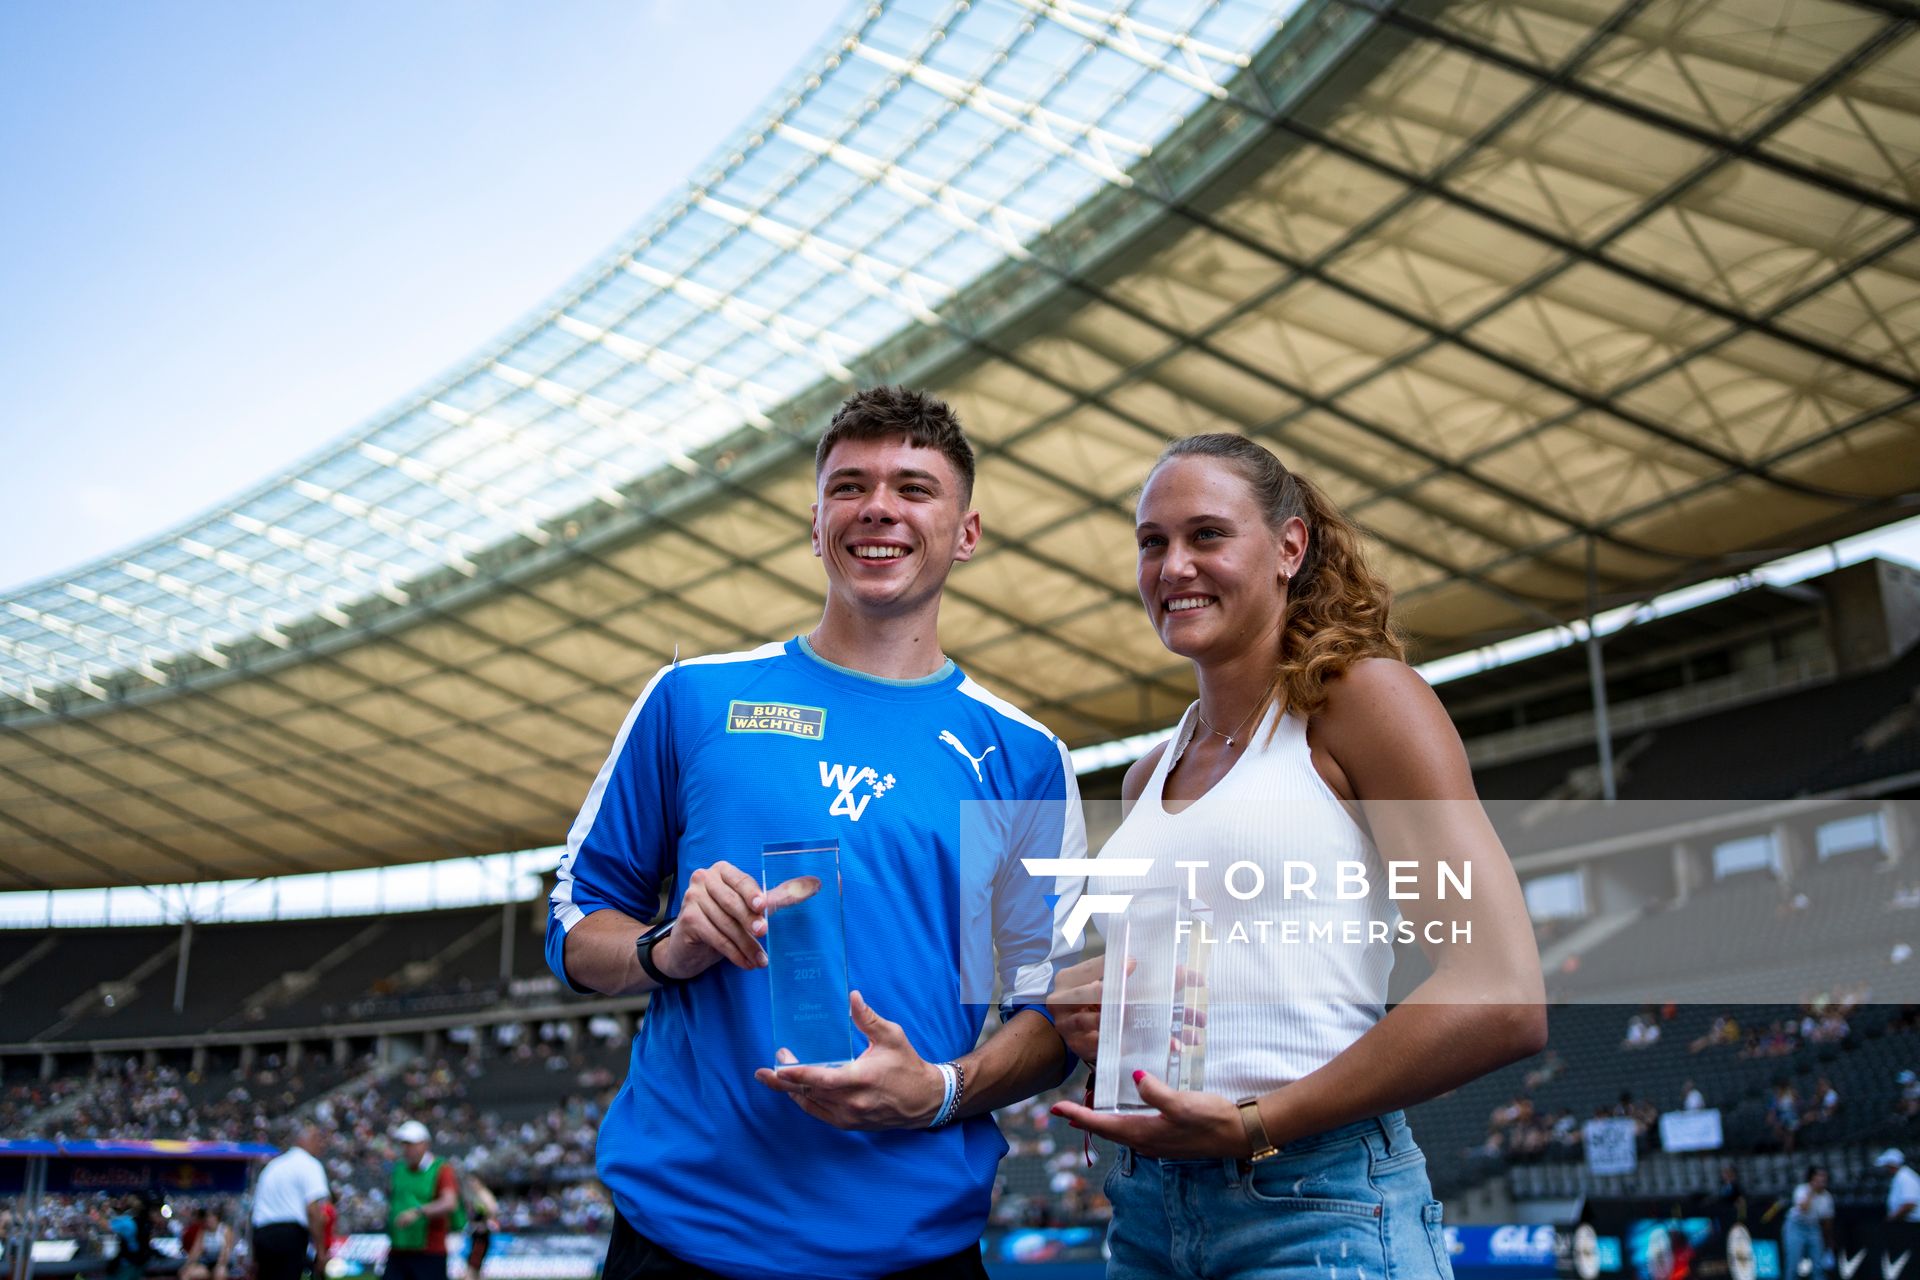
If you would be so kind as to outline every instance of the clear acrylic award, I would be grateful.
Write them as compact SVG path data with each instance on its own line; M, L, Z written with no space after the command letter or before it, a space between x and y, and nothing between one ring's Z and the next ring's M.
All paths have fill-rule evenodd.
M837 840L769 843L763 846L761 883L765 892L797 877L817 877L821 886L811 895L767 915L766 936L774 1050L787 1049L796 1061L782 1065L837 1065L851 1061L854 1055Z
M1123 914L1108 931L1103 977L1101 1019L1093 1106L1102 1111L1153 1110L1141 1098L1133 1079L1135 1070L1146 1070L1177 1090L1204 1088L1208 963L1211 953L1212 910L1173 887L1137 891Z

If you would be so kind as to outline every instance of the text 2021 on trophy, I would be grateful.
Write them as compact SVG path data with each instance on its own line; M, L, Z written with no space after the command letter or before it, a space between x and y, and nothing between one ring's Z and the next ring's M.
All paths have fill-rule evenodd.
M1095 1074L1094 1108L1105 1111L1153 1110L1140 1097L1132 1075L1137 1070L1146 1070L1176 1089L1204 1088L1207 985L1211 908L1172 887L1136 891L1124 914L1107 929L1098 1056Z
M837 839L771 843L763 846L761 883L767 892L798 877L816 877L820 887L809 895L768 915L767 941L774 1050L788 1049L798 1064L842 1064L854 1058Z

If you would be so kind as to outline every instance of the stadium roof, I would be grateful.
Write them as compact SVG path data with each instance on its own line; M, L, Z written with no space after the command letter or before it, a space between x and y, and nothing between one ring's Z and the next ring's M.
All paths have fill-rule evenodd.
M1368 525L1425 658L1584 613L1591 569L1602 605L1716 574L1911 513L1920 475L1920 287L1920 9L1897 0L1558 0L1450 4L1307 0L1289 14L1244 1L1146 0L1117 12L1082 0L901 0L861 11L681 195L506 339L289 474L136 549L7 595L0 626L0 889L175 881L337 868L538 846L558 840L637 688L670 655L735 649L812 625L821 583L807 545L811 442L849 386L889 379L933 387L954 401L980 449L986 549L954 576L942 623L949 652L1077 745L1167 723L1190 684L1138 616L1128 498L1166 439L1199 430L1241 429L1266 440Z

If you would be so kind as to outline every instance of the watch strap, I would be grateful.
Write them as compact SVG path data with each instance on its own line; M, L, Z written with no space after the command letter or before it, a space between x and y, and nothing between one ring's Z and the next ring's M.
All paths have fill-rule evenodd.
M1240 1100L1236 1105L1251 1149L1250 1161L1256 1163L1278 1154L1278 1150L1269 1139L1260 1115L1257 1096Z
M659 968L653 958L653 949L670 935L676 920L669 920L639 936L636 941L636 951L641 966L647 975L660 987L678 985L681 980L670 976Z

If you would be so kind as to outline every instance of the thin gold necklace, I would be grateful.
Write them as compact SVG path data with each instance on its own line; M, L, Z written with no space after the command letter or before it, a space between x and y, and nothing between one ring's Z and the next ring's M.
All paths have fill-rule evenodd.
M1257 704L1235 728L1231 734L1220 731L1209 722L1196 702L1195 715L1202 726L1206 728L1211 735L1223 737L1229 746L1237 745L1236 737L1247 725L1254 715L1263 709L1265 704L1265 700Z

